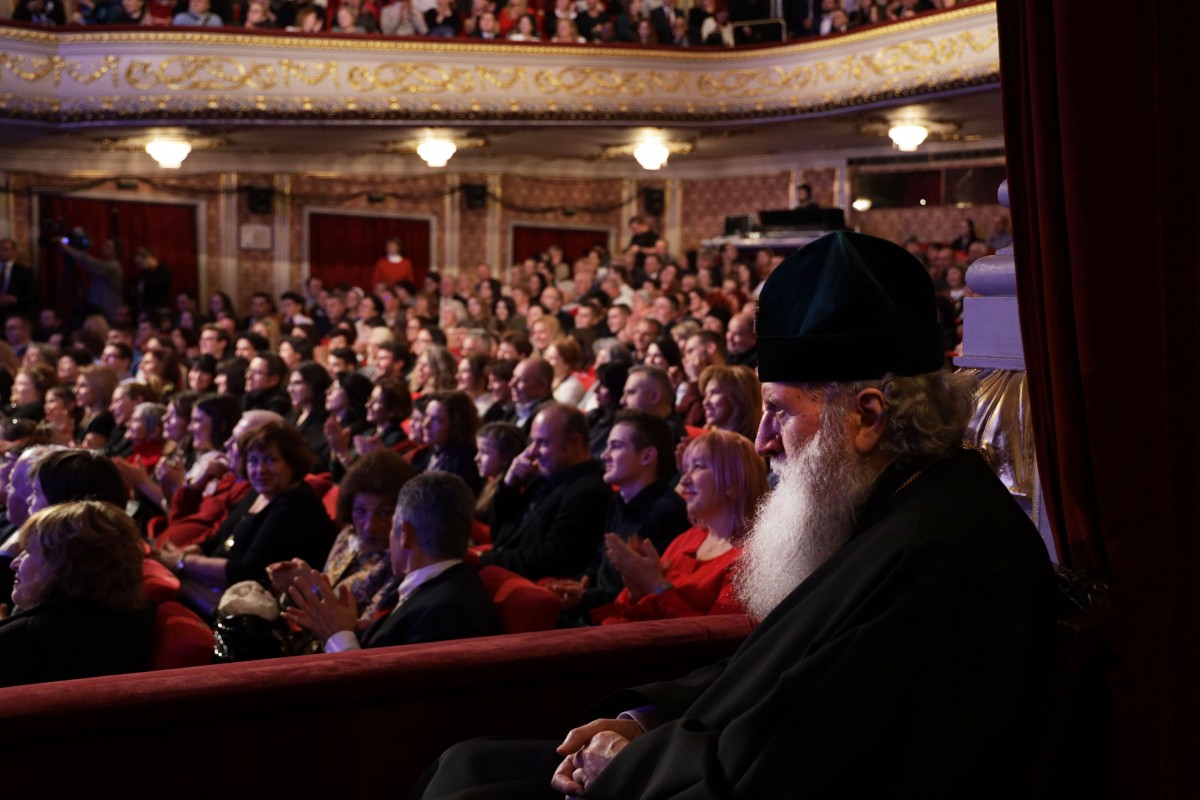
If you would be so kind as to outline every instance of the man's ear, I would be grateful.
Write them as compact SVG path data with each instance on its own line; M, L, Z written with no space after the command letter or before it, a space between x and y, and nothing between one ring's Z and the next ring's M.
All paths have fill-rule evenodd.
M656 464L657 460L658 452L654 446L649 445L641 451L638 454L639 463L643 466L650 466Z
M417 541L415 528L410 521L401 521L399 533L400 535L399 543L402 550L415 550Z
M885 412L887 401L882 391L876 388L867 388L856 395L852 416L857 423L857 428L851 432L853 445L860 454L871 454L876 450L883 435Z

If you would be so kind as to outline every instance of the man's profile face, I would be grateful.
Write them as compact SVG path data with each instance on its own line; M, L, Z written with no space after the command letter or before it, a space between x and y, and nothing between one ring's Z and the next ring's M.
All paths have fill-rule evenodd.
M539 399L544 395L546 388L531 364L527 362L520 362L515 369L511 385L514 399L521 404L529 403Z
M646 320L642 320L637 323L635 330L635 347L639 353L645 353L657 334L658 327Z
M820 429L822 413L825 405L824 400L810 391L791 384L766 382L762 384L763 402L763 414L755 444L758 454L772 462L772 469L778 471L780 462L796 456Z
M15 255L15 249L12 241L8 239L2 239L0 242L0 262L6 262L14 259Z
M727 348L731 353L738 354L744 353L751 349L756 343L756 338L754 334L752 321L747 318L738 316L732 319L729 324L727 335Z
M535 418L530 431L530 451L541 476L549 477L566 465L566 451L562 421L557 414L539 413Z
M613 427L601 457L604 468L604 477L605 482L619 487L640 477L643 471L642 460L643 451L639 451L633 440L633 431L631 425L620 423Z
M652 381L642 372L628 376L621 400L622 407L651 412L658 399Z
M256 357L251 361L246 373L246 391L254 393L260 392L276 387L280 382L281 378L270 374L267 362L261 358Z

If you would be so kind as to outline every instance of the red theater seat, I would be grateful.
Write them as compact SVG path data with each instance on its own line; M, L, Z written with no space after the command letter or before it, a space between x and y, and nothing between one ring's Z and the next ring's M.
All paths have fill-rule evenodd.
M501 622L502 632L507 633L521 633L554 629L561 609L561 602L552 592L511 571L495 565L489 565L480 570L480 577L492 598Z
M161 670L212 664L215 639L212 632L199 616L177 602L165 602L158 606L155 622L155 639L152 653L151 670Z
M156 605L175 599L179 592L181 584L179 579L169 570L159 562L145 557L142 563L143 576L142 585L142 596L148 602Z

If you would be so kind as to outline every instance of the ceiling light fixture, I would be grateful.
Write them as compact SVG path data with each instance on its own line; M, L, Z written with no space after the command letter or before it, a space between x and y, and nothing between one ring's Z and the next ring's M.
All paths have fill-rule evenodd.
M455 143L447 139L437 138L431 138L423 141L416 146L417 153L426 163L430 168L439 168L445 166L458 149Z
M906 123L892 126L888 131L888 135L892 140L896 148L905 152L915 152L920 145L925 141L929 134L928 128L922 125L914 123Z
M858 198L851 203L855 211L862 212L869 211L873 204L869 198Z
M180 137L156 137L151 139L145 144L144 149L158 164L162 169L179 169L182 163L191 152L192 146L187 140Z
M929 119L925 117L906 115L891 118L873 117L860 121L859 131L866 136L886 136L891 139L895 148L903 152L914 152L931 137L936 137L943 141L952 141L961 140L960 132L961 126L958 122Z
M636 145L634 149L634 157L645 170L657 170L666 164L670 154L668 147L662 142L658 140L647 140Z
M694 146L693 142L664 139L658 131L645 132L638 141L624 144L604 146L599 156L600 160L607 160L612 158L632 156L645 170L659 170L666 164L670 156L692 153Z

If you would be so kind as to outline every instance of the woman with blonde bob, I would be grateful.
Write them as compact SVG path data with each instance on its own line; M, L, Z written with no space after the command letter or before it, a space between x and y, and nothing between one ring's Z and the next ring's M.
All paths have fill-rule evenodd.
M762 402L761 385L753 371L744 366L712 365L701 372L698 382L705 413L705 424L709 429L730 431L740 434L751 441L755 440L762 414Z
M143 555L136 526L124 511L108 502L89 500L52 506L36 513L25 522L21 536L23 551L13 562L15 613L0 620L0 685L7 686L141 671L148 668L153 634L154 611L145 606L141 593Z
M715 430L691 440L685 448L679 490L694 526L674 539L660 558L650 541L634 535L626 544L615 532L605 535L606 557L621 574L626 585L615 601L592 611L592 622L600 624L706 615L745 613L734 592L731 570L741 551L740 542L758 503L767 490L766 465L749 440L737 433Z

